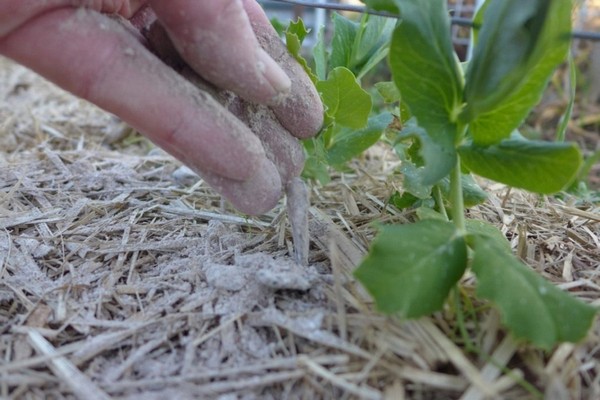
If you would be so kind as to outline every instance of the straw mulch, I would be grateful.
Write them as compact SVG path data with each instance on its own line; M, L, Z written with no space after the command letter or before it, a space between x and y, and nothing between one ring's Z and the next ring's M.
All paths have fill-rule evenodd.
M501 327L499 314L483 302L473 301L474 281L467 275L461 286L465 315L458 315L452 304L434 316L416 321L402 321L377 314L368 296L351 276L374 235L373 222L406 222L414 219L413 212L401 212L384 203L396 184L387 176L395 164L385 149L374 149L354 165L356 173L335 176L332 185L312 188L310 267L301 268L292 261L293 246L283 204L262 218L247 218L222 204L214 192L169 156L158 151L111 116L59 90L24 69L0 59L0 369L0 397L20 399L198 398L241 399L470 399L503 398L600 399L600 326L596 324L583 344L562 344L549 354L515 341ZM600 208L572 198L561 200L544 198L492 185L489 202L470 211L470 216L492 222L504 232L518 254L542 275L586 302L597 304L600 293L599 262Z

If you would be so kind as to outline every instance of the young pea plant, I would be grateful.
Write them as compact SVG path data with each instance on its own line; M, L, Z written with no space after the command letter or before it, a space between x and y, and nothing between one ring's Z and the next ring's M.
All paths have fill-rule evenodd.
M465 198L481 195L469 174L473 174L532 192L550 194L565 188L576 176L583 160L575 144L526 140L516 130L539 100L555 68L566 59L570 46L572 1L518 0L487 0L475 19L475 44L473 55L464 72L453 50L445 0L364 1L370 7L399 13L402 19L394 29L389 50L389 63L395 85L411 117L396 135L395 148L402 161L404 188L408 195L397 198L399 202L422 200L433 197L441 213L424 213L420 222L407 225L382 226L365 259L354 273L372 295L380 311L408 318L417 318L439 310L469 267L477 279L477 295L492 302L500 309L503 322L515 336L547 350L560 341L576 342L582 339L591 325L596 309L579 301L552 285L515 258L506 239L496 228L481 221L465 219ZM444 199L449 205L449 217L445 211Z
M314 68L310 68L307 61L300 54L302 41L308 33L302 21L292 22L288 27L285 33L288 49L305 68L321 95L326 111L323 130L317 137L304 142L307 154L307 158L303 174L305 178L318 180L322 183L330 182L329 167L343 170L346 163L377 142L386 128L391 124L394 118L390 112L384 111L374 114L372 96L361 87L360 80L387 56L392 32L395 26L395 21L387 18L365 15L357 23L338 14L333 14L334 30L330 46L326 46L323 29L319 35L319 40L313 50Z
M388 11L402 16L400 21L365 15L358 23L334 14L334 31L329 52L322 37L314 50L314 74L300 54L300 45L307 31L301 21L290 25L286 32L288 47L312 76L326 107L325 127L318 137L305 142L308 158L303 176L325 182L329 180L328 166L343 169L345 163L378 141L384 132L389 136L400 159L404 193L393 196L391 201L400 207L418 204L428 205L417 210L420 221L412 224L381 226L366 257L354 274L372 295L380 311L408 318L417 318L442 309L450 293L469 268L477 278L477 295L489 300L499 308L505 325L516 336L547 350L560 341L576 342L582 339L591 325L596 309L577 300L545 280L515 258L504 235L493 226L482 221L465 219L465 208L484 201L487 195L474 181L472 174L537 193L550 194L567 187L577 176L583 161L577 145L561 141L556 143L527 140L517 130L530 111L539 102L554 69L566 59L570 46L572 1L568 0L487 0L474 19L474 49L471 61L465 66L460 64L452 46L446 0L364 0L369 8ZM361 78L387 56L393 81L374 84L380 96L388 102L401 104L391 113L386 111L373 115L372 98L360 85ZM402 121L403 129L393 131L394 114Z

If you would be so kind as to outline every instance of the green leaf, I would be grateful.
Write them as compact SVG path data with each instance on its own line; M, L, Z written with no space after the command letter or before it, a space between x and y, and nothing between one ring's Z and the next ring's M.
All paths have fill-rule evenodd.
M354 59L360 62L369 58L381 48L388 46L392 33L397 22L389 18L388 18L366 14L364 14L361 23L361 27L357 33L357 37L355 41L355 46L353 53Z
M462 177L461 182L463 193L463 199L466 207L471 207L484 203L488 198L488 194L480 187L471 174L463 174Z
M474 254L472 269L478 280L477 295L490 300L498 306L502 315L503 322L516 337L525 339L544 349L550 349L557 343L563 341L576 342L582 339L591 325L596 313L596 309L577 300L548 282L519 261L508 251L495 240L485 235L472 235L469 239L473 246Z
M441 309L449 292L464 273L467 259L465 238L457 236L452 223L430 220L407 225L384 226L372 243L369 253L354 274L373 296L380 311L388 313L399 313L402 317L417 318Z
M386 103L394 103L400 101L400 93L394 82L378 82L374 84L375 87Z
M416 209L416 214L420 221L429 220L433 220L446 222L448 221L447 217L446 217L437 211L429 207L425 206L420 207Z
M423 127L431 138L442 148L453 149L456 133L454 122L462 104L462 74L453 49L450 32L448 13L445 0L395 0L403 19L393 33L389 59L394 81L402 94L403 101L407 104L412 115L417 118L419 126Z
M329 62L331 69L338 67L345 67L352 71L359 79L386 57L388 50L389 40L396 22L386 18L364 14L359 24L339 14L333 14L334 32L331 45L332 50Z
M528 63L533 49L538 40L551 3L546 0L530 0L523 2L516 0L488 0L489 4L485 12L482 27L478 33L478 41L468 68L466 76L465 97L468 103L466 111L484 110L492 108L494 104L511 92L520 84L524 70Z
M419 198L407 192L402 193L395 191L389 199L389 203L393 205L400 210L402 210L417 204L420 200Z
M315 65L315 72L319 81L326 80L327 74L327 62L329 55L326 49L324 35L325 29L321 28L318 34L318 39L316 44L313 49L313 57Z
M589 183L589 178L592 171L596 164L600 162L600 149L591 154L587 155L583 162L582 166L577 176L576 180L583 182Z
M466 75L465 100L467 104L460 117L463 122L470 122L470 132L475 143L485 145L494 144L509 136L512 131L518 127L534 105L538 103L553 71L565 58L570 45L571 9L571 0L550 1L544 0L529 0L525 2L517 0L489 0L475 50Z
M358 129L362 128L366 125L372 106L372 100L369 94L363 90L350 70L343 67L338 67L331 71L327 80L318 82L316 85L318 90L327 109L325 113L338 124L351 128Z
M410 161L406 160L403 160L399 169L403 176L403 189L407 192L420 199L424 200L430 197L433 185L424 184L422 179L424 167L419 167Z
M398 134L398 140L403 140L409 138L417 139L420 143L419 149L419 153L424 163L424 167L419 169L421 182L425 185L432 185L448 175L454 166L456 161L456 155L454 147L445 146L436 141L422 128L416 125L414 121L409 121L403 130ZM454 128L454 126L449 126L449 128ZM454 131L454 129L449 129L449 131Z
M386 58L389 52L389 48L387 46L383 46L377 49L371 56L367 58L365 62L360 64L360 68L357 69L357 78L361 79L369 72L374 68L382 61Z
M481 176L512 186L525 189L534 192L551 194L559 191L565 187L575 178L582 162L582 158L577 145L570 143L556 143L515 139L507 139L496 145L485 147L474 145L460 146L459 151L462 161L469 170Z
M302 43L306 36L310 32L306 28L301 17L298 20L289 24L285 32L287 47L290 53L301 65L312 81L312 82L316 84L317 78L309 66L306 60L301 55Z
M510 243L502 232L495 226L487 222L482 220L466 219L465 224L467 232L472 235L481 235L489 237L492 240L501 248L505 251L509 253L512 251Z
M418 153L420 146L420 142L414 142L409 146L403 143L398 143L393 147L401 162L399 170L403 178L402 184L404 191L420 199L424 200L430 198L433 185L423 183L424 165L423 161Z
M345 163L376 143L385 129L392 123L393 119L392 114L385 112L369 119L366 127L359 130L355 130L347 128L342 130L334 136L331 146L327 152L327 159L330 165L339 165Z
M488 7L492 3L489 1L484 1L482 5L479 8L473 20L472 35L472 45L477 47L479 36L479 32L483 24L484 19L484 15Z
M295 21L291 21L286 30L286 33L294 35L299 41L301 45L302 43L310 31L310 30L306 28L304 23L302 19L299 18Z
M352 70L352 50L354 46L354 42L360 25L357 23L346 18L339 14L335 13L332 18L334 27L334 31L331 44L331 56L329 62L330 68L345 67Z
M374 15L364 14L359 28L352 53L353 67L356 67L356 75L360 79L384 59L388 55L389 49L390 38L396 24L395 20Z
M326 161L326 151L323 144L322 135L314 138L310 138L303 141L307 156L304 165L302 176L307 179L313 179L318 181L322 184L326 184L330 182L330 178L328 165Z
M394 14L398 14L399 12L398 7L394 3L394 1L388 0L360 0L370 9L390 12Z
M570 52L568 56L569 76L568 82L569 88L568 93L569 99L566 110L561 117L559 123L556 134L556 140L561 142L565 140L566 132L573 113L574 108L577 94L577 67L573 56Z
M275 17L274 17L270 19L271 26L272 25L276 32L277 32L278 36L283 37L288 26L277 18Z
M463 199L465 207L472 207L481 204L487 200L488 196L486 192L478 185L471 174L462 174L461 182L463 193ZM438 184L445 198L450 199L450 178L443 178Z

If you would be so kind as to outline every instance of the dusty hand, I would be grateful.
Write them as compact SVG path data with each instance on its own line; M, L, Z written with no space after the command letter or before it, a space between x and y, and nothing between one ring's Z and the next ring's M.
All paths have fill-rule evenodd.
M47 0L8 0L0 10L0 53L29 67L68 90L117 115L196 171L240 210L252 214L259 214L273 207L281 195L282 187L302 170L303 150L297 140L315 134L322 123L322 106L314 89L298 64L288 55L259 6L254 0L173 0L169 1ZM135 22L147 5L151 7L181 56L194 71L217 87L231 91L247 101L232 100L224 107L212 97L185 79L148 50L137 31L108 15L115 14ZM252 108L251 103L268 104L270 108L258 106Z

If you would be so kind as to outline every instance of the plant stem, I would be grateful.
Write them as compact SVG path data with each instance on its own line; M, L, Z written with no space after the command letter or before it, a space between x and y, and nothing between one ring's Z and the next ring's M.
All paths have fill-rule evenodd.
M465 320L465 316L463 312L463 305L461 299L460 289L457 284L452 291L457 322L460 334L462 338L465 348L467 352L479 353L480 351L476 346L469 336L466 326Z
M466 235L465 218L464 214L465 210L462 187L462 177L460 165L460 158L457 154L457 161L455 166L450 175L450 183L451 191L450 195L452 210L452 219L460 235Z
M450 221L445 207L443 198L440 187L439 185L435 185L433 191L433 195L439 209L439 212L444 216L446 221Z

